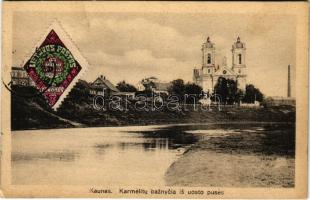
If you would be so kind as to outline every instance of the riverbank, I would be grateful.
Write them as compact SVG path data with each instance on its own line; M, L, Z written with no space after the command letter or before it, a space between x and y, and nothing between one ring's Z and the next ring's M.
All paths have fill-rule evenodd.
M153 111L138 111L129 106L128 111L109 111L97 110L93 108L92 103L93 99L85 89L83 82L79 82L72 90L57 111L52 110L46 103L42 96L35 96L28 98L12 95L11 102L12 113L11 117L12 125L12 130L46 129L63 128L90 127L124 126L139 125L179 124L192 123L209 123L251 121L256 122L295 122L295 108L286 106L285 107L253 108L223 107L219 111L216 107L211 110L191 109L187 110L183 109L179 111L171 111L166 109ZM35 88L20 87L13 89L21 94L36 94Z
M252 130L245 130L238 132L230 132L230 134L226 134L221 131L208 131L198 130L191 133L201 138L198 142L194 144L175 162L169 167L166 173L165 180L169 186L193 186L216 187L294 187L295 161L295 128L293 124L282 125L272 124L268 124L267 130L259 128L255 129L255 125L253 125Z
M295 112L290 108L260 108L256 109L246 108L229 108L219 111L215 109L211 111L182 111L178 112L164 111L152 111L148 112L138 111L130 111L126 112L118 111L109 112L105 111L99 112L95 110L86 112L77 112L64 116L56 112L44 110L37 104L30 104L28 103L24 106L19 108L18 114L14 113L12 115L12 130L46 129L65 128L98 127L134 126L177 124L204 123L231 123L254 122L275 122L290 123L295 121Z

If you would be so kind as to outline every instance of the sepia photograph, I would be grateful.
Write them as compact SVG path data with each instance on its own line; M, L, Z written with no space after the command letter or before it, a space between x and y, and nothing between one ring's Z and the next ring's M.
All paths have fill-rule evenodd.
M39 6L32 10L29 3L5 2L4 7L4 64L2 71L2 132L1 141L3 150L1 173L10 172L1 177L4 195L27 197L75 197L79 192L89 198L94 194L98 197L140 198L235 198L242 194L246 197L297 197L306 197L307 153L307 95L308 79L307 59L308 3L275 3L269 6L265 3L157 2L102 2L95 4L76 2L75 6L70 2L32 3ZM60 192L56 188L87 188L75 193L69 189ZM42 186L50 189L45 194L43 189L34 190Z

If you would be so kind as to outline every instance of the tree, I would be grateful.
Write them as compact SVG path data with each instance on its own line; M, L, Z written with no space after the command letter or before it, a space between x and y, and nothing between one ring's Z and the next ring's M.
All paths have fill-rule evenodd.
M195 103L195 102L197 103L200 98L201 98L203 93L203 89L199 86L193 83L187 83L186 85L185 83L184 89L184 93L189 96L188 97L186 100L186 103Z
M184 99L185 92L185 88L184 81L181 79L175 79L177 80L173 80L171 85L168 89L169 94L171 95L175 95L179 97L181 101L182 100Z
M237 99L237 93L238 91L237 82L231 79L228 79L227 82L227 92L228 90L227 98L227 102L228 104L232 104L238 102Z
M181 79L175 79L177 80L173 80L171 85L168 89L169 94L178 96L180 101L182 101L185 103L197 103L198 101L202 96L202 91L203 91L201 87L197 85L192 83L188 83L184 84L184 81Z
M136 87L132 85L125 82L126 81L122 81L118 83L116 87L116 88L122 92L137 92L137 91Z
M220 77L219 77L217 82L215 86L214 87L214 93L219 96L220 96L222 102L226 104L227 100L227 96L228 92L227 82L226 78Z
M243 102L248 103L254 103L255 100L261 102L263 101L264 97L264 96L258 88L255 88L255 86L251 84L247 85L246 86L245 94L243 98Z
M238 88L237 82L235 80L223 78L224 77L219 77L217 82L214 88L214 94L220 96L222 103L226 104L230 104L239 103L242 98L243 94L243 91L239 89Z

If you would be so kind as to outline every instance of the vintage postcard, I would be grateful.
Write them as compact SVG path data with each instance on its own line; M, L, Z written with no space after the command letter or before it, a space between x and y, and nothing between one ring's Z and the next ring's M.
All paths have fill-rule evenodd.
M12 2L3 2L2 25L1 102L1 192L4 197L66 197L199 199L227 198L307 198L308 84L308 3L304 2L154 2L113 1L109 2Z

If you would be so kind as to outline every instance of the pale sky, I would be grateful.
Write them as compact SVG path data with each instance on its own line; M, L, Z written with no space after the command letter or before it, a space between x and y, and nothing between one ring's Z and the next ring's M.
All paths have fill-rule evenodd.
M27 54L33 50L36 44L48 27L56 17L90 64L88 71L80 78L91 81L101 74L105 76L114 84L123 80L135 85L142 79L149 76L155 76L164 81L169 81L179 78L192 82L193 68L201 68L201 46L208 36L215 42L217 63L221 65L223 56L227 56L227 64L231 67L231 46L238 36L246 43L246 63L248 70L247 83L252 83L268 96L287 96L287 66L291 63L292 79L292 92L294 97L296 47L295 20L294 16L266 14L262 15L236 14L230 14L220 15L204 13L190 14L164 13L56 13L58 14L16 12L13 17L13 66L20 66L28 59Z

